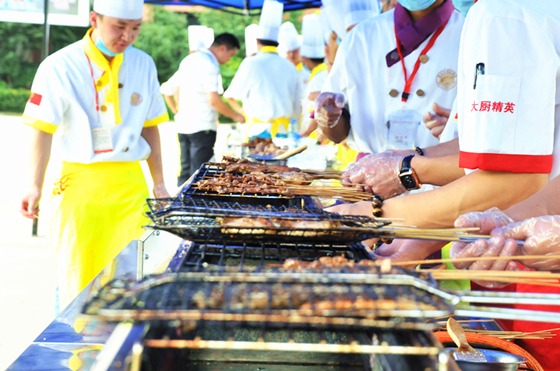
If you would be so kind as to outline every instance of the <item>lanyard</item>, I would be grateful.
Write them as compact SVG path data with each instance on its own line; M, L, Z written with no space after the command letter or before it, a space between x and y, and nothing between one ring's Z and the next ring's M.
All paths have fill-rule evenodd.
M405 87L402 96L402 101L407 102L409 96L412 83L419 69L421 62L420 57L427 54L428 52L433 46L445 27L448 21L440 27L439 27L430 39L426 47L422 51L418 59L415 64L412 74L408 78L407 70L405 64L400 41L397 34L396 24L395 27L395 34L398 54L402 65L404 74L405 82Z
M99 99L96 82L94 76L93 70L89 56L88 57L86 52L86 57L88 61L90 71L94 88L95 94L96 111L99 112Z

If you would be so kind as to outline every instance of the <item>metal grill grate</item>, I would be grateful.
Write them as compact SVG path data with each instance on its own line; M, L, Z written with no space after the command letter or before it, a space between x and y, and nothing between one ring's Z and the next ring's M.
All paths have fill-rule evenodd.
M302 199L301 197L276 194L263 195L261 194L227 193L220 194L216 192L200 190L195 186L193 184L205 179L212 178L224 173L226 163L222 165L209 163L204 163L199 169L195 175L191 183L182 189L181 194L183 200L193 197L217 198L218 199L232 201L240 201L253 204L260 205L295 206L301 205Z

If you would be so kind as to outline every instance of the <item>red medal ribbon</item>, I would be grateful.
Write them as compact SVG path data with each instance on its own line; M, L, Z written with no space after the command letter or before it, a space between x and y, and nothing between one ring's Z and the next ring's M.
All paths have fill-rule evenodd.
M86 57L88 61L89 66L92 79L94 87L95 95L96 111L99 111L99 99L96 82L94 76L92 65L88 55L86 53Z
M426 47L422 51L418 59L415 64L412 74L408 78L407 70L405 64L400 41L398 37L397 30L395 24L395 34L398 54L402 65L404 74L405 82L405 87L402 96L402 101L405 102L407 101L409 96L412 83L419 69L421 62L420 57L427 54L428 52L433 46L447 24L448 21L440 27L439 27L430 39Z

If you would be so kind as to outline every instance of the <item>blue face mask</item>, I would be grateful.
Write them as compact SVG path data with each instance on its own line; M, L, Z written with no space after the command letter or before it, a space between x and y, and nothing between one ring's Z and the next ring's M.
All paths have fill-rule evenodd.
M458 11L464 16L466 17L469 10L474 4L476 0L452 0L453 4Z
M408 10L413 11L418 11L426 9L433 4L436 0L398 0L398 1L402 6Z
M104 54L108 56L113 57L117 56L120 53L114 53L109 50L104 43L100 35L97 35L97 40L95 44L96 47ZM125 50L129 50L128 49L133 46L131 45Z

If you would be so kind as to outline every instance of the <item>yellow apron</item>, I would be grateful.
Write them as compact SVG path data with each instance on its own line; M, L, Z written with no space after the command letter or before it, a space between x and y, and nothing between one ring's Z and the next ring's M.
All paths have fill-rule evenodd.
M129 242L140 237L143 233L142 226L147 225L149 221L144 215L145 201L149 194L143 173L139 162L109 162L89 164L64 163L62 167L61 176L55 181L52 198L56 209L52 221L53 237L57 253L58 277L60 307L61 311L101 272Z
M264 121L254 118L248 118L247 123L246 136L249 138L253 136L258 134L267 129L267 127L263 126L262 127L263 130L260 131L255 134L251 133L251 129L258 124L267 124L270 126L271 138L275 138L281 125L288 131L289 130L290 118L279 118L272 120L268 121Z

